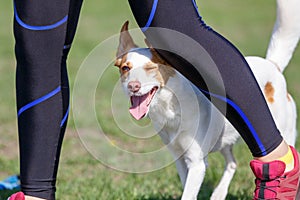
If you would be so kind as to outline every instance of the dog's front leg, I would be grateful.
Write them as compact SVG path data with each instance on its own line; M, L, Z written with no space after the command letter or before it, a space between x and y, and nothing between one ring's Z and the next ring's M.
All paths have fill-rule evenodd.
M182 155L181 157L179 157L176 161L176 167L182 184L183 189L185 186L186 181L187 177L187 174L188 170L184 159Z
M221 151L221 152L225 159L226 164L223 175L218 185L215 189L210 199L211 200L223 200L226 198L228 191L229 186L232 179L235 173L237 165L232 152L232 146L225 146Z
M202 183L205 175L206 167L205 161L203 160L195 159L197 160L193 160L189 162L191 163L187 163L188 170L186 182L184 188L183 194L181 200L196 200Z

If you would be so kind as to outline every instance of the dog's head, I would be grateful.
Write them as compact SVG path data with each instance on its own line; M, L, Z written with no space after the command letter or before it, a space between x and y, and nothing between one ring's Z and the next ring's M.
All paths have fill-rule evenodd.
M174 75L175 73L174 69L169 66L158 54L149 44L146 40L146 44L150 47L148 48L139 48L134 42L131 36L128 31L128 20L122 27L120 36L119 41L119 45L115 64L119 69L120 74L121 78L121 82L125 93L129 95L131 103L130 112L133 117L138 120L142 118L147 115L150 106L152 101L155 97L161 88L164 87L170 77Z

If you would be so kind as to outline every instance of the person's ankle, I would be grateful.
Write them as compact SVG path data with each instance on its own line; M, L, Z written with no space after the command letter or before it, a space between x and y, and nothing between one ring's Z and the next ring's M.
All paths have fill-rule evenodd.
M46 200L41 198L29 196L25 195L25 200Z
M285 163L285 172L288 172L294 169L294 157L290 147L284 140L276 149L269 154L263 157L261 157L255 158L258 160L264 162L271 162L276 160L281 161L284 163Z
M270 153L268 155L260 157L255 157L254 159L264 162L270 162L276 160L277 160L287 154L289 150L289 145L283 140L279 146Z

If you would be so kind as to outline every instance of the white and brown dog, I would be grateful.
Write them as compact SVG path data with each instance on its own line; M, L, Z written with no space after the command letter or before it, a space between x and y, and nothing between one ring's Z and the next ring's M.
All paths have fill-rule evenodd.
M229 185L236 169L236 164L231 150L232 146L238 139L239 135L229 122L223 116L191 82L170 66L159 56L153 48L139 48L134 44L133 40L128 31L128 22L126 22L121 29L120 42L117 55L118 57L115 64L119 69L121 76L121 83L127 95L128 93L132 105L129 110L132 116L138 120L147 115L149 116L156 130L173 155L176 160L176 166L184 189L182 198L187 200L196 199L205 175L206 165L206 158L208 154L213 151L220 151L225 158L226 164L224 173L219 184L212 194L211 199L220 200L225 198L227 194ZM289 144L294 145L296 137L296 109L294 101L287 91L285 78L282 73L285 66L279 66L272 61L258 57L246 57L247 61L251 67L258 81L260 87L264 94L279 130ZM269 47L270 48L277 49L277 47ZM123 51L128 53L122 55Z

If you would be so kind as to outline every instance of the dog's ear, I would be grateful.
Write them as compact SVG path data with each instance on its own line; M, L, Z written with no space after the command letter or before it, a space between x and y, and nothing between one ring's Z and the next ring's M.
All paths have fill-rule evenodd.
M151 43L145 38L144 41L145 43L148 47L152 53L153 57L156 58L160 58L155 60L162 60L158 53L157 52L153 47Z
M116 56L117 60L116 58L115 66L119 66L121 65L122 57L125 53L127 53L130 49L135 48L137 47L128 31L128 27L129 21L126 21L123 25L121 29L119 41L119 44Z

